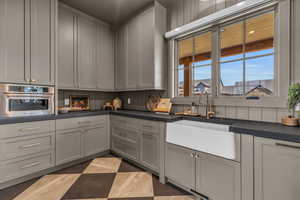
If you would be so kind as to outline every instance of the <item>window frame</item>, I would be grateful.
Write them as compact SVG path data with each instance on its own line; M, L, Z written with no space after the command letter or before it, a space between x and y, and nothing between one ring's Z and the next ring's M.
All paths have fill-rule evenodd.
M230 19L223 19L211 25L202 28L172 39L169 44L170 56L170 62L172 67L170 87L170 93L173 98L174 104L189 104L192 102L203 103L201 96L197 96L183 97L177 96L177 87L175 84L177 80L176 74L174 69L177 68L178 61L177 48L177 41L181 39L185 39L196 36L203 32L212 31L212 93L211 95L214 100L214 105L219 106L240 106L263 107L286 108L287 100L288 84L289 86L291 78L290 42L290 0L278 1L275 5L266 6L246 11L235 16L230 17ZM244 20L272 11L274 12L274 52L275 56L274 67L274 88L275 94L271 97L261 97L256 100L250 100L243 96L219 96L219 80L220 70L219 55L220 53L219 49L220 43L219 36L219 28L226 25L243 21Z

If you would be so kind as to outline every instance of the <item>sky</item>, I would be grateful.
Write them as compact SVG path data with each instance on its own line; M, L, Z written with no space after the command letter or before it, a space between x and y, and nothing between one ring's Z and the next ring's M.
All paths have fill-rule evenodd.
M246 81L261 80L266 80L274 78L274 55L262 57L250 59L246 59ZM243 81L243 61L236 61L234 62L224 63L220 65L221 69L221 78L225 86L234 85L238 81ZM209 79L211 78L211 66L203 66L199 67L196 67L194 71L194 80L198 80ZM255 52L247 53L245 57L250 57L267 54L273 53L273 49L264 50ZM237 59L242 57L241 53L240 55L231 56L223 58L221 61L227 61ZM204 61L202 62L194 63L194 66L206 64L210 64L210 61ZM179 74L179 82L183 81L183 70Z

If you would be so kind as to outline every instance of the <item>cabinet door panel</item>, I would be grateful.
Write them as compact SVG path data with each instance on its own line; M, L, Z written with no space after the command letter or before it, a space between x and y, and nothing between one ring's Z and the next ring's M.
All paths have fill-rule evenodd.
M128 61L127 78L128 76L127 85L127 89L134 89L138 88L138 84L139 76L138 78L139 73L140 63L140 54L141 56L140 49L140 42L139 38L140 36L139 27L139 23L138 18L135 18L129 23L128 28Z
M127 30L127 26L124 26L118 31L117 36L117 58L116 77L116 88L120 90L122 90L126 89L127 83L127 43L127 34L128 34Z
M300 195L300 176L299 172L300 164L300 145L298 144L274 140L268 139L259 138L255 138L254 153L254 159L255 167L254 171L255 191L255 200L279 200L283 199L292 200L298 200Z
M195 158L191 156L194 151L174 145L170 144L167 144L166 149L166 169L165 171L168 178L189 189L195 189Z
M114 88L114 53L114 34L112 30L107 25L103 25L99 24L98 26L97 37L97 70L98 74L97 83L97 88L103 90L113 90Z
M78 79L79 87L82 89L95 89L96 87L96 73L95 73L97 69L96 62L97 42L97 24L89 19L84 18L82 17L78 17Z
M76 88L75 77L75 71L76 73L75 66L75 43L76 35L75 16L72 12L65 8L61 6L59 7L58 24L58 84L59 88Z
M154 46L154 9L152 8L143 13L140 17L139 21L140 31L140 40L139 44L141 49L141 53L140 60L141 64L140 75L140 87L143 89L150 89L155 87L154 83L155 67Z
M154 133L146 131L143 131L142 135L141 150L141 162L146 166L155 171L158 171L159 169L159 161L160 157L159 152L160 154L159 139L159 133Z
M214 200L241 200L240 171L240 164L236 162L204 154L199 153L199 158L196 159L196 191Z
M53 63L51 60L51 48L53 48L51 44L51 37L54 32L52 29L52 25L54 18L51 13L53 9L53 0L31 0L31 44L31 82L34 84L43 84L47 85L49 84L53 84L54 80L54 73Z
M123 138L115 136L112 136L112 150L116 151L118 153L122 154L123 156L135 161L138 161L139 159L139 150L138 146L136 142L132 142L131 140L127 140Z
M100 127L86 129L83 137L84 139L83 138L84 145L83 143L84 149L84 156L87 156L96 154L104 151L109 149L108 133L106 127L104 126Z
M56 135L56 163L57 165L72 161L78 159L82 157L81 138L81 130L80 130L72 129L74 130L69 130L57 132Z
M25 12L24 14L25 6L25 0L0 0L0 63L0 81L3 82L25 83L25 50L25 42L24 38L25 32ZM31 78L27 76L28 80Z

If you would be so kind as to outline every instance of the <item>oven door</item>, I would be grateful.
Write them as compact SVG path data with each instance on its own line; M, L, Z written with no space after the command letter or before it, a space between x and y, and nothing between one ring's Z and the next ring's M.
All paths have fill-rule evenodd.
M8 95L6 96L5 107L5 111L4 115L9 116L26 116L39 115L43 115L54 114L53 98L54 97L49 95L42 96L34 95L36 96L16 95Z

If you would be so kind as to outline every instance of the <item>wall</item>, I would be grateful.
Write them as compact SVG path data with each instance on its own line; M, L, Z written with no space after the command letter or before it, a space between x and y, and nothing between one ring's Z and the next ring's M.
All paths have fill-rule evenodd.
M196 0L159 0L168 8L168 29L171 30L217 11L238 3L243 0L210 0L206 1ZM223 106L219 106L215 107L216 117L239 119L273 122L280 122L281 117L289 115L288 108L256 107L245 107ZM295 44L293 53L294 57L293 71L293 80L297 80L300 81L300 56L296 56L300 54L300 12L295 12L293 17L294 21L294 28L293 33L295 37ZM141 109L143 106L142 104L149 92L132 92L130 93L121 93L121 97L133 96L134 101L132 105L125 107L130 108L137 108ZM177 104L174 109L175 112L179 112L189 107L189 105ZM291 6L296 10L300 11L300 0L291 0L294 1L294 6ZM204 114L205 112L205 108L199 105L199 113Z

